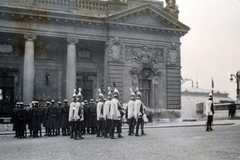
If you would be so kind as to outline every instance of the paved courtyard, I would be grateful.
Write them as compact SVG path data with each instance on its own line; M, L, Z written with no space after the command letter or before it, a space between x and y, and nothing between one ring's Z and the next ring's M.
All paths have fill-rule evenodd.
M214 132L206 132L204 126L194 127L157 128L147 128L145 131L148 135L137 137L127 135L127 130L123 129L123 134L124 138L120 139L113 139L97 138L96 135L84 135L85 140L74 140L67 137L60 136L56 137L50 137L19 139L13 138L13 135L0 135L1 148L0 150L1 160L12 159L35 159L33 160L42 159L55 159L62 160L69 159L73 160L91 159L101 160L105 159L132 160L141 160L152 159L156 160L161 159L165 160L167 159L171 160L176 159L204 160L235 159L240 159L240 154L239 150L240 146L240 126L239 123L231 125L214 126Z

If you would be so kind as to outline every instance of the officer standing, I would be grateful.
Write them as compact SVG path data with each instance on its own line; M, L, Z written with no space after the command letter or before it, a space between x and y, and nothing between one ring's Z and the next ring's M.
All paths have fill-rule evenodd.
M18 134L18 138L26 138L26 135L25 137L24 132L26 132L27 116L27 111L28 110L24 109L24 105L23 102L18 102L19 108L16 112L17 118Z
M13 131L15 131L15 135L14 138L17 138L19 135L18 134L17 119L17 111L19 108L19 103L18 101L15 105L15 107L12 112L12 116L13 126Z
M70 125L68 120L69 116L69 110L70 106L68 104L68 100L65 99L64 101L64 105L62 109L61 123L62 133L63 136L70 135Z
M208 99L205 103L206 107L207 124L207 125L206 131L210 131L214 130L212 128L213 117L214 113L213 100L212 96L212 92L210 92Z
M57 136L57 130L56 132L57 126L57 122L59 117L59 113L58 109L55 104L55 100L51 100L51 103L48 109L49 130L49 136Z
M103 130L104 124L103 112L104 108L104 96L101 92L101 90L99 87L99 102L97 104L97 137L100 137L104 135L104 128Z
M79 89L79 93L78 93L75 106L74 119L75 124L75 128L74 132L75 132L74 140L78 140L83 139L81 135L81 125L80 121L83 115L82 116L81 105L81 89Z
M72 97L72 101L70 105L69 114L69 121L71 130L71 134L70 138L73 138L74 137L73 133L75 129L75 125L74 116L75 112L76 98L77 98L76 89L74 89L74 92Z
M51 102L47 101L44 108L43 109L43 127L45 127L45 135L43 136L48 136L49 135L48 130L49 132L49 126L48 113L48 109L50 105L50 103Z
M105 132L104 134L105 138L108 138L108 133L110 133L111 124L110 111L111 103L112 95L110 87L108 87L108 95L107 99L104 104L103 116L105 121Z
M89 126L91 129L91 134L95 134L96 133L97 123L97 119L96 106L94 100L95 99L91 99L90 101L89 110Z
M57 120L57 135L60 135L61 122L62 118L62 109L63 109L61 101L58 101L58 106L57 104L58 112L58 116L59 116Z
M42 111L40 107L39 109L39 106L38 101L35 101L33 105L31 116L32 126L33 134L33 138L39 137L38 132L40 132L40 138L42 135L41 136L41 131L42 115Z
M135 117L137 121L136 131L135 136L139 136L138 132L140 124L141 126L141 134L143 135L147 135L144 132L144 128L142 127L144 127L143 123L144 125L143 117L144 113L144 109L143 105L144 106L141 100L142 95L140 91L139 91L137 87L136 91L137 89L137 98L135 102Z
M84 100L83 111L84 109L84 122L82 127L83 127L82 131L84 136L85 133L86 135L86 131L87 129L87 134L89 134L89 105L87 100Z
M111 100L110 115L112 121L111 130L110 128L111 135L111 139L115 139L114 134L115 127L117 127L118 138L123 138L120 133L121 131L121 127L119 126L119 122L121 119L121 115L119 110L119 106L121 106L121 105L118 100L119 96L119 92L116 87L115 87L113 95L113 99Z
M130 88L131 94L131 98L128 103L126 110L126 118L128 122L129 126L129 131L128 135L130 136L133 135L134 129L134 122L135 118L134 114L135 108L135 103L134 103L136 95L135 94L132 89L133 88Z

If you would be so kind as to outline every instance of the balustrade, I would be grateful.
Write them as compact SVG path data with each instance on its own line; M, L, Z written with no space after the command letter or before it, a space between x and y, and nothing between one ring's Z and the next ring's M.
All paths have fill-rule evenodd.
M105 2L94 1L84 0L77 0L77 8L81 8L85 9L96 10L106 11L107 9L107 3Z

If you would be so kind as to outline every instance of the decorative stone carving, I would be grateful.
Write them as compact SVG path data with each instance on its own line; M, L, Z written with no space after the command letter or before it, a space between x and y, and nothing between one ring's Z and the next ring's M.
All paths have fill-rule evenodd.
M74 44L78 43L78 39L74 37L71 37L67 38L67 40L70 44Z
M116 38L110 40L109 43L109 53L111 58L115 61L120 61L120 57L121 59L120 55L122 54L123 50L123 45L121 41L118 37L114 37Z
M178 13L179 12L178 7L176 4L176 0L165 0L166 4L166 8L165 6L164 10Z
M171 43L168 47L168 53L170 57L170 63L174 64L178 62L178 58L179 52L178 45L177 47L175 43Z
M30 41L34 41L32 40L36 39L36 35L31 33L26 33L25 35L24 33L24 38L25 38Z
M158 63L163 61L164 57L164 49L162 48L154 49L156 48L149 49L151 48L145 47L126 47L126 54L125 58L127 61L130 60L133 62L147 64L153 64Z

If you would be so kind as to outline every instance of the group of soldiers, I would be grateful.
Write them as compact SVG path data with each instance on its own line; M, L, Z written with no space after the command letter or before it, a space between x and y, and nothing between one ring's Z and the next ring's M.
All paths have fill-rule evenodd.
M13 129L15 132L15 137L22 138L27 138L27 128L29 129L30 135L28 136L37 137L42 137L42 125L45 129L45 136L55 136L60 135L60 130L63 136L67 136L67 135L76 140L84 139L81 135L88 134L97 134L97 137L102 137L114 139L124 137L121 135L122 119L125 114L129 128L128 135L134 135L134 129L136 125L135 136L139 136L139 126L141 126L141 135L146 135L143 130L144 124L143 116L146 108L141 100L142 94L137 88L135 93L131 88L131 97L126 108L123 108L119 101L119 92L116 87L113 91L108 86L108 91L107 98L103 98L105 97L99 88L99 100L95 102L92 98L88 103L87 99L83 101L83 96L79 87L78 92L75 88L74 91L72 101L69 106L67 100L64 100L64 105L59 100L56 104L55 100L47 101L43 107L39 105L38 101L33 101L30 107L24 107L23 102L17 102L12 114L13 125ZM117 133L117 137L114 137L115 129Z

